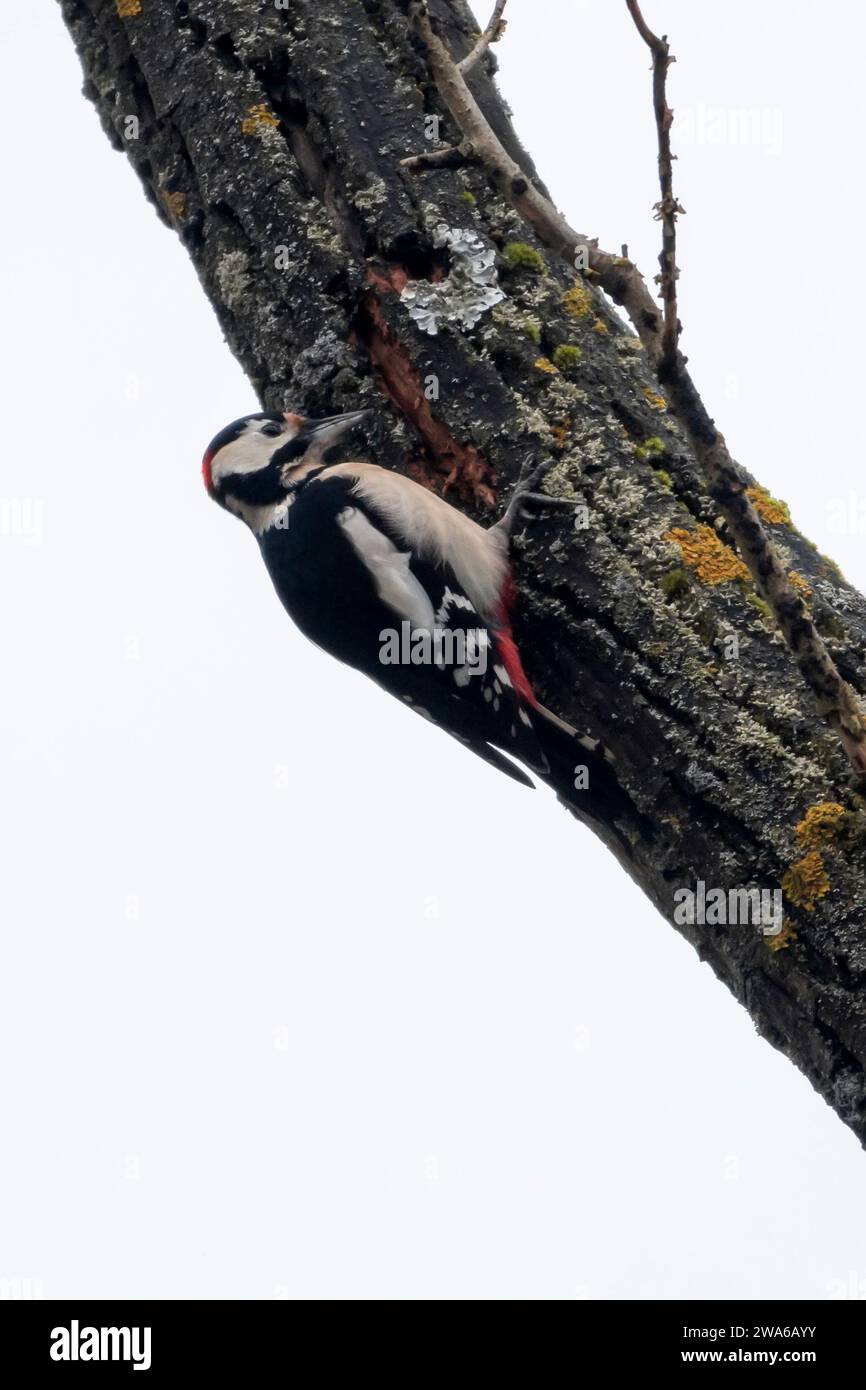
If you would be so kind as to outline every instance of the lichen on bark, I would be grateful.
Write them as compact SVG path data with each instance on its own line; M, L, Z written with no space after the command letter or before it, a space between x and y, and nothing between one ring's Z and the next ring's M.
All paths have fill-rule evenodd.
M789 652L745 582L702 582L701 556L730 553L730 537L635 336L596 287L546 251L476 166L411 176L399 162L423 147L428 117L438 118L443 145L459 143L400 0L296 0L285 10L266 0L147 0L124 8L104 0L59 0L99 116L111 141L126 152L158 214L184 243L232 349L265 406L289 405L313 414L373 405L366 448L384 466L402 469L487 523L527 460L554 459L546 486L584 503L586 526L571 527L555 514L517 538L518 632L528 671L546 703L613 749L630 793L652 829L624 865L670 923L676 890L701 880L725 890L755 883L788 891L782 948L757 930L678 927L751 1014L761 1033L790 1056L862 1140L866 1140L866 937L866 810L835 738L818 716ZM787 566L808 587L810 608L842 674L861 695L866 687L866 602L799 532L769 492L755 491ZM433 338L412 321L404 295L407 286L430 287L449 274L448 248L435 237L441 227L470 229L493 249L503 299L470 325L444 323ZM542 189L537 172L510 125L489 54L472 70L471 89L508 151ZM468 53L479 25L461 0L440 0L437 10L455 54ZM841 806L846 833L811 846L797 827L818 824L812 807ZM138 117L138 138L127 139L128 116Z

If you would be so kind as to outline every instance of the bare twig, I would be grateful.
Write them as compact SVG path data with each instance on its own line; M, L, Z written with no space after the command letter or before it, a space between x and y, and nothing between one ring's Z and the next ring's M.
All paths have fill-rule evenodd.
M666 346L665 321L637 267L628 259L601 250L595 242L575 231L506 151L475 100L447 46L433 28L426 0L409 0L409 19L424 42L437 88L451 116L497 188L532 227L541 242L572 266L587 266L599 285L627 312L674 411L683 424L713 496L727 520L733 538L761 594L771 606L779 626L822 715L836 730L848 759L857 772L866 774L866 729L854 692L841 676L799 593L791 585L778 552L747 493L748 483L708 413L678 348ZM655 40L636 5L627 2L647 43Z
M662 347L662 361L669 364L675 359L681 328L678 317L677 284L679 272L676 262L676 217L685 211L675 196L673 189L673 159L670 132L673 121L673 112L667 103L666 86L668 67L674 62L666 36L657 37L647 26L637 0L625 0L639 32L653 54L653 98L658 140L658 159L661 199L655 209L657 218L662 224L662 250L659 257L661 272L659 279L665 318Z
M641 12L638 0L626 0L627 5L642 38L655 54L664 44L664 55L666 58L668 50L666 40L659 40L648 27Z
M447 168L451 169L465 167L470 164L478 162L471 145L464 140L461 144L405 158L399 161L408 173L415 175L437 169Z
M469 73L488 49L491 43L497 42L502 36L505 30L507 22L503 18L503 14L507 0L496 0L494 11L490 21L487 27L471 50L457 65L460 71L465 75Z

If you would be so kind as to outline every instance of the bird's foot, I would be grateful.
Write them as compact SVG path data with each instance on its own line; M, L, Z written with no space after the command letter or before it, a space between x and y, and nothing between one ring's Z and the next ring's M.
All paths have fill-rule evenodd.
M572 509L580 505L579 500L552 496L537 490L553 464L551 459L533 467L529 462L524 464L505 512L492 529L500 532L510 539L517 521L524 516L530 519L546 509L550 510L565 508Z

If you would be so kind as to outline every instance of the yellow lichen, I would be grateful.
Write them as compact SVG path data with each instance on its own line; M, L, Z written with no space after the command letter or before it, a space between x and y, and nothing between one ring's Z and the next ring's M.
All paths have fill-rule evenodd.
M134 17L140 14L142 10L141 0L116 0L116 8L118 16L122 18Z
M665 535L664 539L677 544L681 551L684 564L694 571L701 583L716 585L733 580L748 580L750 576L746 567L730 548L723 543L712 528L706 525L700 525L693 531L677 527Z
M808 848L815 849L838 838L850 813L839 803L825 802L810 806L803 820L795 826L795 835L800 844Z
M667 402L664 397L649 388L645 388L643 392L646 399L653 409L660 411L666 411L668 408Z
M804 600L810 600L813 592L811 586L805 577L794 571L790 571L788 575L789 583L800 593Z
M769 523L790 526L791 522L790 510L784 502L772 497L766 489L759 486L754 486L747 489L746 493L760 516Z
M796 928L789 918L785 918L781 930L776 935L763 937L770 951L776 952L788 948L797 938L797 932Z
M583 281L579 280L571 289L564 294L563 301L566 312L575 320L581 320L589 316L593 309L593 296Z
M535 368L548 374L555 375L559 374L558 369L547 357L539 357L534 364Z
M564 449L567 445L570 431L567 425L561 424L552 427L551 431L554 442L554 447L558 449Z
M781 885L786 897L795 905L810 913L814 911L818 901L830 891L830 883L821 854L816 850L811 850L802 858L788 868L782 878Z
M604 322L601 318L596 318L592 327L594 332L601 335L610 335L610 328Z
M261 134L265 131L279 126L279 119L270 111L265 103L258 103L248 109L249 113L242 123L242 133L246 135Z

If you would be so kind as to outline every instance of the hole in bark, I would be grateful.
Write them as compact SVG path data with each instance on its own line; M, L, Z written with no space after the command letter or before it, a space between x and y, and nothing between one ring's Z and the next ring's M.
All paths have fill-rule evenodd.
M436 281L446 277L452 267L448 248L436 249L417 229L411 229L394 237L386 249L385 254L387 260L402 266L410 279Z
M212 47L224 66L234 71L240 71L244 66L237 54L234 42L230 34L226 33L218 36L213 40Z
M305 102L290 81L287 57L284 52L279 52L251 61L251 69L260 81L270 100L275 113L280 116L288 126L303 129L309 124L309 112Z

